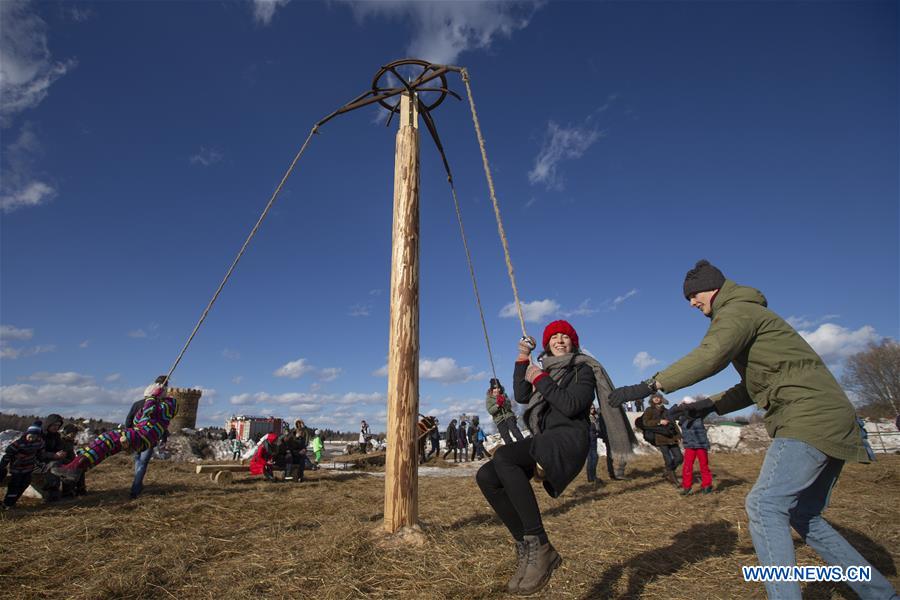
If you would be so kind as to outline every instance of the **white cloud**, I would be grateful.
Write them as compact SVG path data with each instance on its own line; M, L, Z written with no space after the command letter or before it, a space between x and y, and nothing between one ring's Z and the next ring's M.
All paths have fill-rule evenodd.
M273 374L278 377L285 377L293 379L299 378L305 374L314 371L315 367L308 365L305 358L300 358L300 359L286 363L286 364L278 368Z
M231 380L233 384L238 385L243 381L243 376L236 376L231 378Z
M73 385L80 386L88 385L93 383L94 378L90 376L84 375L74 372L60 372L56 373L44 372L37 372L25 378L29 381L51 384Z
M611 301L609 303L607 310L611 311L616 309L624 302L638 293L638 289L633 289L622 295L618 296Z
M144 330L139 328L140 329L133 330L128 332L127 335L129 337L138 339L143 338L147 338L148 334Z
M290 0L253 0L253 15L256 22L264 26L270 24L277 8L284 6L289 3Z
M56 189L46 183L39 181L31 181L22 188L0 195L0 208L4 212L11 212L20 208L40 205L56 196Z
M572 310L559 310L562 317L569 318L575 316L589 316L596 313L599 309L592 308L590 305L590 299L586 299L576 308Z
M321 382L327 382L334 381L339 375L343 370L340 368L324 368L319 371L318 377Z
M224 348L222 352L222 356L227 359L232 360L238 360L241 356L239 352L228 348Z
M24 341L32 339L34 333L33 329L19 328L9 325L0 325L0 340L15 340Z
M637 353L633 359L633 365L642 371L652 366L660 363L660 361L652 356L646 351L641 351Z
M353 317L370 316L370 307L366 305L362 304L357 304L350 307L348 314Z
M556 313L560 310L560 306L555 300L548 299L529 302L521 303L523 315L526 322L538 322L542 321L547 317ZM499 314L500 318L511 318L519 316L514 303L509 303L502 308Z
M115 382L120 380L121 378L121 374L119 373L113 373L104 378L106 382Z
M833 320L841 316L833 313L819 318L813 318L805 315L797 316L789 316L786 320L795 330L808 330L822 323Z
M0 2L0 22L4 23L0 30L0 125L6 125L14 114L36 106L47 96L50 85L76 65L74 60L63 62L53 61L48 47L46 22L31 10L31 2Z
M79 348L84 349L88 348L90 344L91 340L90 339L86 339L79 343Z
M220 151L214 148L208 148L201 146L200 150L189 158L190 163L195 165L198 164L204 167L208 167L221 161L224 157Z
M394 0L346 0L359 23L369 18L381 17L412 22L413 32L406 51L408 55L441 64L455 64L461 53L472 49L488 49L498 38L509 38L515 31L525 28L541 2L501 2L472 0L460 2L414 1Z
M540 183L548 189L563 190L563 179L558 168L561 161L578 159L602 136L601 132L586 125L582 126L575 125L567 127L561 126L549 120L544 142L535 160L534 166L528 174L529 181L532 185Z
M878 335L873 327L866 325L854 331L832 323L825 323L813 331L802 330L798 332L822 358L826 363L836 363L865 349L870 342L878 342L882 336Z
M33 336L33 329L22 329L11 326L0 326L0 358L5 359L15 359L55 351L56 345L40 345L28 347L14 347L10 345L10 340L23 341L30 340Z
M93 383L85 381L80 383L69 384L61 383L47 383L43 385L19 384L0 387L0 405L4 406L4 411L20 414L33 414L44 415L54 412L67 416L90 417L122 422L131 403L140 398L143 388L119 389L104 388Z
M460 383L482 380L488 377L488 372L474 372L473 367L462 367L457 364L455 359L447 357L442 357L434 360L426 359L420 359L419 366L419 375L421 379L438 381L445 384ZM388 364L371 373L373 376L388 377Z
M22 126L16 139L5 147L2 154L3 170L3 177L0 181L0 210L7 213L25 207L37 206L50 200L56 196L56 189L51 185L38 179L34 172L33 164L42 151L42 146L30 123L26 122Z

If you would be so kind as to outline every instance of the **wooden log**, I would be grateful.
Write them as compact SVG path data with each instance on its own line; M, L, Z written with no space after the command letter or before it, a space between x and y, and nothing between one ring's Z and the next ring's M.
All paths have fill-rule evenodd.
M405 526L411 526L417 523L417 444L416 418L418 414L419 309L419 151L418 118L416 99L405 93L401 100L400 123L396 138L395 155L389 349L388 365L387 420L388 447L385 468L385 494L384 527L389 534Z
M249 465L231 464L198 464L196 467L196 474L208 473L212 473L214 474L220 471L241 472L245 472L249 471Z
M219 485L223 486L231 484L233 480L233 475L231 471L220 471L215 474L214 478L214 482Z

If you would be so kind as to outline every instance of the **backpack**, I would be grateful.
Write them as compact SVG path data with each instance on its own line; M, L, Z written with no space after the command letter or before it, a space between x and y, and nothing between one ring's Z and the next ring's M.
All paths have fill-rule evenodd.
M635 420L634 424L636 429L640 430L645 441L650 444L655 446L655 432L646 430L644 427L643 418L643 414Z

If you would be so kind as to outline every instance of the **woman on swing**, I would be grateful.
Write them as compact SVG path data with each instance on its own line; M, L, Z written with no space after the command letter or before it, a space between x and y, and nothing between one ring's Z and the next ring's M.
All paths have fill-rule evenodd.
M164 375L159 377L145 389L143 405L134 415L132 427L103 433L86 446L78 449L73 460L66 464L52 467L51 472L55 475L71 481L77 481L85 471L96 466L107 458L122 451L141 452L157 446L168 429L169 423L176 411L176 399L167 396L168 379Z
M499 447L491 460L479 469L476 479L482 493L513 536L516 545L517 567L506 588L511 592L529 596L544 587L562 560L548 540L530 479L535 478L553 498L558 497L583 468L589 449L589 411L596 386L595 369L602 367L596 360L579 352L578 334L568 322L560 320L548 324L543 333L543 350L538 359L542 366L531 363L531 353L536 344L533 338L523 338L519 343L513 379L515 401L527 405L523 418L532 434L530 438Z

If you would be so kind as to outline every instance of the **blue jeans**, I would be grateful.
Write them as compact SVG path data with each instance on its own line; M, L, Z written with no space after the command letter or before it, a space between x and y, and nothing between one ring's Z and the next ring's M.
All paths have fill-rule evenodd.
M807 443L790 438L775 438L768 450L758 478L746 501L750 534L761 566L792 566L797 563L790 530L792 526L804 541L829 565L838 565L845 569L849 566L872 566L847 541L822 518L821 514L828 504L831 492L843 467L844 461L826 455ZM849 586L864 600L897 598L896 593L885 577L872 567L870 582L848 582ZM767 596L774 600L801 600L800 582L765 582Z
M134 454L134 477L130 493L132 497L137 497L141 492L143 488L143 480L149 463L153 455L154 448L152 447L140 452Z
M598 453L597 448L598 438L590 437L589 451L586 464L586 472L588 481L593 482L597 479L596 472L598 461Z

